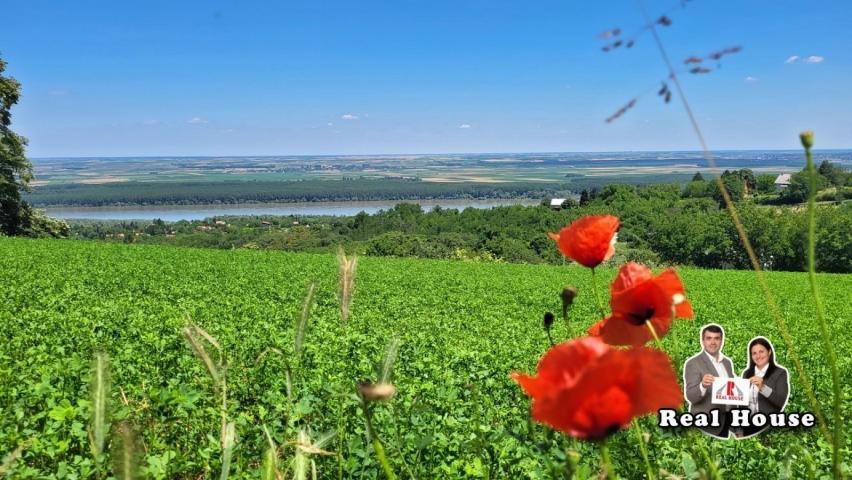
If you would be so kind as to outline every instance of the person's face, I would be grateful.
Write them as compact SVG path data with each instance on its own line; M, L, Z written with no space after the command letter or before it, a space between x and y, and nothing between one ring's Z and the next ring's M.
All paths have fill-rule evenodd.
M717 332L705 331L703 335L702 341L705 351L711 355L716 356L721 348L722 340L722 334Z
M754 344L751 349L751 356L752 360L758 368L763 368L767 364L769 360L770 352L767 348L759 344Z

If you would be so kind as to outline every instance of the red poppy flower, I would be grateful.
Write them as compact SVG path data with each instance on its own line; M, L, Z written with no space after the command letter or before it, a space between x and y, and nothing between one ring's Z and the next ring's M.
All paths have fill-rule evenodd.
M646 347L619 349L609 346L596 337L584 337L557 345L546 353L538 364L536 377L514 372L512 376L532 399L532 418L575 437L585 439L600 439L629 424L633 418L654 412L661 408L676 408L682 403L683 395L668 357L664 352Z
M572 222L569 226L562 228L558 234L548 232L549 236L556 241L561 252L567 257L589 268L593 268L612 257L615 251L614 246L616 239L616 233L620 224L617 217L609 215L601 216L586 216Z
M643 345L654 338L646 324L649 321L660 338L670 330L674 318L693 318L693 309L686 299L684 286L674 270L669 268L656 277L647 266L629 262L622 266L610 289L612 314L592 326L588 332L592 336L600 336L607 344L618 345Z

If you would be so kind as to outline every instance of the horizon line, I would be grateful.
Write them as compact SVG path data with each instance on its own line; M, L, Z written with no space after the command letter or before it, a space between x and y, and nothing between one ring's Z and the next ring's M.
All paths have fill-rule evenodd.
M617 154L640 153L692 153L702 155L702 150L592 150L588 151L533 151L455 152L403 153L373 153L355 154L351 153L341 154L311 154L307 153L291 154L262 154L218 155L202 154L198 155L176 154L141 155L84 155L62 156L33 156L27 158L34 160L72 159L137 158L145 159L168 158L222 158L226 157L243 158L312 157L388 157L452 155L456 156L465 155L516 155L571 154ZM739 152L793 152L800 151L800 149L758 148L745 148L743 149L723 149L711 150L712 153ZM844 151L852 151L852 147L845 148L835 148L813 149L814 152Z

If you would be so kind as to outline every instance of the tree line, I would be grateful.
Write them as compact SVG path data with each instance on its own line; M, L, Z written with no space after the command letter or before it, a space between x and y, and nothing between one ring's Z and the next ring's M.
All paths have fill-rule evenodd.
M404 203L372 215L363 212L349 217L219 217L202 221L161 222L73 222L72 233L79 238L97 238L128 242L161 243L196 247L277 249L312 252L332 252L342 243L348 250L370 255L561 264L562 258L547 233L558 229L583 215L610 213L620 217L619 246L614 263L632 260L654 265L680 264L709 268L750 269L750 264L729 214L713 197L689 197L679 183L653 186L611 185L599 190L587 190L578 203L570 199L562 210L555 211L546 206L510 206L487 209L468 208L463 210L435 208L427 212L418 205ZM793 207L760 205L750 200L739 200L737 208L762 267L771 270L803 271L806 265L806 220L804 210ZM852 267L852 201L821 206L817 211L817 266L820 271L850 273Z

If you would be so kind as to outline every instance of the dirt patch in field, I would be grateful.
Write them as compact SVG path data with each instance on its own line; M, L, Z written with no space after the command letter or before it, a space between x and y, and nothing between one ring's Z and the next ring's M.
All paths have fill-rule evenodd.
M116 183L127 182L129 179L122 177L102 176L102 177L89 178L77 181L77 183L86 184L99 184Z
M423 177L422 180L427 182L446 183L460 183L464 182L483 183L504 183L507 181L491 177L467 176L460 176L439 176Z

